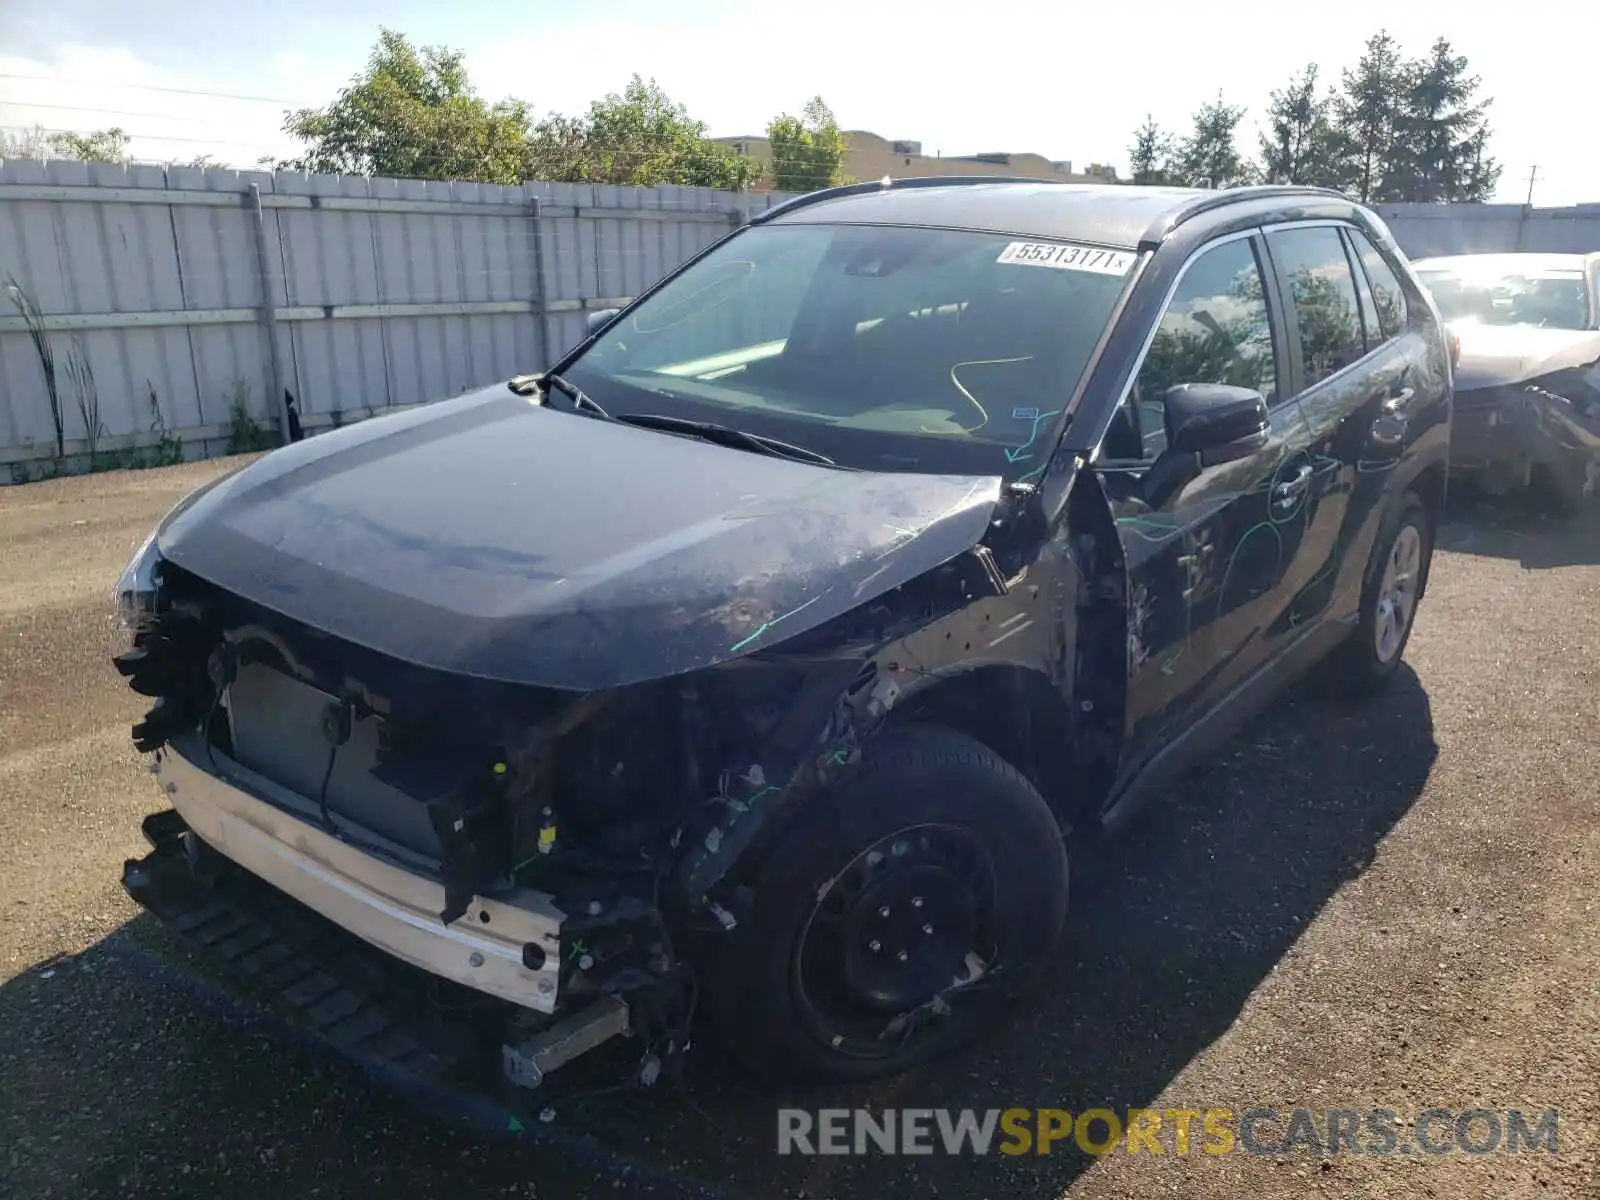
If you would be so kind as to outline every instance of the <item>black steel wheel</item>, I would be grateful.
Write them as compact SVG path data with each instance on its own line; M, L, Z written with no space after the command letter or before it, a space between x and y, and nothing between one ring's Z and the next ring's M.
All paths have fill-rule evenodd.
M898 1016L918 1011L957 981L982 973L997 951L993 928L994 868L979 842L967 831L956 827L924 825L896 830L859 854L824 888L801 931L793 956L795 998L808 1025L839 1050L873 1058L886 1027Z
M706 993L714 1032L763 1076L782 1078L863 1078L893 1073L954 1048L998 1024L1046 965L1064 924L1069 873L1060 831L1048 806L1029 782L980 743L945 727L907 726L876 738L854 775L806 806L749 882L754 894L748 914L715 950Z

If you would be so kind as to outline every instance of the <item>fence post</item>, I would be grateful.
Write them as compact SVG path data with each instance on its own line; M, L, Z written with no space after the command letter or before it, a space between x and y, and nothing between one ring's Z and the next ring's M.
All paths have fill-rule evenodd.
M528 200L528 216L533 248L534 279L531 300L538 314L543 362L540 369L548 369L555 360L555 353L550 312L548 308L540 202L538 196Z
M276 334L275 304L270 275L264 212L259 185L251 183L246 198L251 214L261 292L261 304L258 311L260 323L267 339L270 383L277 412L282 444L287 446L291 440L291 427L285 386Z

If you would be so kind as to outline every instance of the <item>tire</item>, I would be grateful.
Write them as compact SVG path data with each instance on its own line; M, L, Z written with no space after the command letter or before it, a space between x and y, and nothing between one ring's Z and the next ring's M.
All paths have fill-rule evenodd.
M1025 778L980 742L940 725L907 725L873 738L855 772L809 802L752 877L747 911L732 931L716 940L702 983L712 1031L753 1073L769 1082L864 1079L890 1075L956 1048L995 1026L1037 982L1061 936L1068 900L1068 863L1060 828L1046 802ZM976 973L976 982L944 992L946 1013L938 1015L935 994ZM973 953L985 966L974 973Z
M1336 665L1340 689L1353 695L1369 692L1388 682L1398 669L1414 625L1416 612L1426 588L1433 546L1433 528L1425 507L1416 493L1406 492L1391 512L1377 540L1362 593L1358 626L1341 649ZM1409 606L1398 605L1397 577L1410 570ZM1403 607L1397 628L1388 619Z

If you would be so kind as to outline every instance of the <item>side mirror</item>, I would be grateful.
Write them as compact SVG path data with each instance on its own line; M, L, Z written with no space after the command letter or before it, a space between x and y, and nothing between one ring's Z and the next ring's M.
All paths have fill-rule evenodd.
M1167 447L1152 465L1143 482L1144 499L1154 507L1163 506L1204 469L1240 459L1265 447L1269 436L1269 415L1265 398L1256 390L1219 384L1201 383L1174 385L1164 394L1164 418Z
M591 336L601 327L608 322L621 310L617 308L590 311L586 317L586 337Z
M1168 389L1164 397L1165 422L1169 452L1198 456L1200 467L1210 467L1242 458L1263 448L1269 437L1269 413L1265 397L1257 390L1221 384L1196 383L1176 385Z

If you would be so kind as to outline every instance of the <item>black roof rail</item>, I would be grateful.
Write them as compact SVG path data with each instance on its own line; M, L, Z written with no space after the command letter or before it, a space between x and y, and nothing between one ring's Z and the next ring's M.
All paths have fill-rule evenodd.
M898 179L890 178L877 181L840 185L797 196L751 217L748 223L752 225L763 223L783 214L818 203L848 196L893 190L927 187L996 184L1029 184L1066 186L1066 181L1019 177L993 176L934 176Z
M1338 199L1353 204L1357 202L1343 193L1333 189L1289 184L1258 184L1206 192L1182 204L1154 221L1141 240L1141 245L1158 244L1177 227L1198 216L1236 203L1265 198L1302 196L1310 198Z

